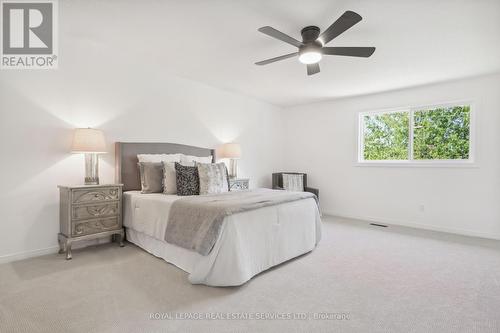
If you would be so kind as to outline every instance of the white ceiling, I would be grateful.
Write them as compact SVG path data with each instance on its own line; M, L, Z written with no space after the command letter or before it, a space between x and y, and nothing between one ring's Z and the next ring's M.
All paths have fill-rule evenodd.
M75 44L85 47L87 54L104 55L100 60L152 69L159 74L174 74L247 95L281 106L309 103L327 99L366 94L444 81L500 71L500 0L367 0L363 1L301 0L260 0L118 1L60 1L61 41L61 65L64 59L65 47ZM376 46L377 50L371 58L356 58L325 56L321 62L321 74L308 77L304 66L295 58L264 66L255 66L254 62L296 51L294 47L257 32L258 27L270 25L300 40L300 29L308 25L318 25L323 31L346 10L356 11L363 17L362 21L329 44L329 46Z

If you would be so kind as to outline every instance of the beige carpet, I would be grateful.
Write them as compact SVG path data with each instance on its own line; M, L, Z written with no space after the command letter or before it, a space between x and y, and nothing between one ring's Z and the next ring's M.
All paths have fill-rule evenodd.
M239 331L300 332L306 331L381 332L500 332L500 246L498 242L402 228L377 228L361 222L324 218L324 239L315 251L257 276L244 286L233 288L215 288L188 284L186 273L130 244L123 248L110 244L75 251L73 261L65 261L62 255L51 255L0 265L0 332L186 332L235 332ZM338 316L330 320L194 320L150 319L150 313L161 316L215 315L228 314L234 316L272 314L335 313L346 314L341 321Z

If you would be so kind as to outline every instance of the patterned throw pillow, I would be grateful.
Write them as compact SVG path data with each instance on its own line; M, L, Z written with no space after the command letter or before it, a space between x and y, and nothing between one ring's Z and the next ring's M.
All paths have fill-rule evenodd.
M204 164L206 163L195 163L198 169L200 186L200 194L210 194L228 192L229 190L227 171L227 169L224 163Z
M177 195L181 196L194 195L199 195L199 181L198 168L195 166L184 166L176 162L175 165L176 175Z

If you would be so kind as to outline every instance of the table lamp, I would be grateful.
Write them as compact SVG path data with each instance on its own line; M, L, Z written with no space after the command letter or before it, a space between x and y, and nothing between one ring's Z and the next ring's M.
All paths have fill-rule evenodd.
M74 132L73 142L71 152L74 153L85 153L85 185L99 185L98 166L98 154L106 153L106 144L103 132L99 130L90 128L77 128Z
M229 177L232 178L237 178L237 162L238 160L241 156L241 148L239 144L235 143L226 143L221 146L220 150L219 157L223 158L227 158L230 159L230 164Z

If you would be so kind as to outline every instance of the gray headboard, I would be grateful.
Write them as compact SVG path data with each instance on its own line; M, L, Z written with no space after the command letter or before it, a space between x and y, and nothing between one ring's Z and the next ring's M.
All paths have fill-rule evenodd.
M137 143L117 142L115 145L115 182L124 184L123 189L124 191L141 189L139 173L137 163L138 163L137 154L169 154L180 153L188 155L192 155L202 157L212 155L213 157L213 161L215 161L215 150L211 149L171 143Z

